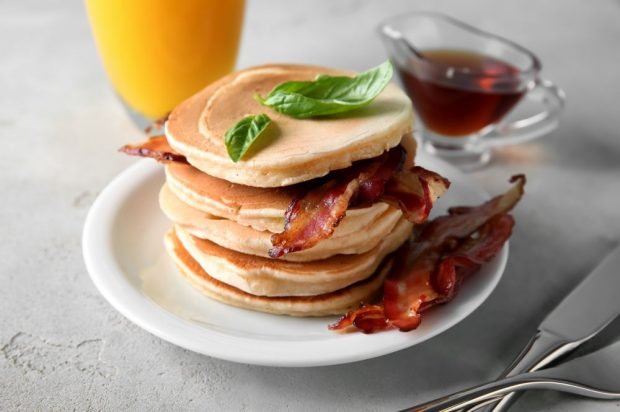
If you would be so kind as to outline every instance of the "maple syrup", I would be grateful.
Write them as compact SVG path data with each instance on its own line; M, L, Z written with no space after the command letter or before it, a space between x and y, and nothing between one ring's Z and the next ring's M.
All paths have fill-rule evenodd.
M429 76L420 76L410 67L396 67L405 89L412 101L416 111L427 129L437 134L449 137L463 137L478 132L488 126L498 122L510 111L526 92L518 78L521 70L505 62L485 55L467 51L444 49L421 50L423 58L434 65L442 75L439 79Z

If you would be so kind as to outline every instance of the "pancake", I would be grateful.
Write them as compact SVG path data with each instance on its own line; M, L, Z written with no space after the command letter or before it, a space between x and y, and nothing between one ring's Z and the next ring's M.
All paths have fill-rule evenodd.
M412 224L402 219L391 233L375 248L365 253L356 255L336 255L326 259L309 262L293 262L276 259L265 258L244 254L227 249L207 240L196 238L179 227L175 227L176 235L190 255L213 277L221 281L253 295L270 296L304 296L321 294L340 289L369 277L376 269L385 256L397 249L410 236Z
M268 230L273 233L283 232L285 212L291 200L307 189L299 185L283 188L258 188L231 183L221 179L210 176L189 165L176 163L169 163L165 168L167 185L174 195L187 204L201 211L217 217L228 219L260 231ZM368 207L348 209L346 216L339 226L338 230L343 233L349 233L367 225L386 211L388 207L387 203L379 202Z
M196 237L209 240L223 247L242 253L269 258L268 251L272 247L271 240L272 232L256 230L250 227L241 225L231 220L220 218L192 207L182 201L164 184L160 192L159 199L160 207L169 219L189 233ZM308 249L284 255L280 259L291 261L308 261L324 259L339 254L358 254L366 252L377 246L394 228L402 215L400 211L387 206L385 211L381 214L370 213L369 217L362 215L365 219L343 219L344 223L337 227L332 237L323 240L313 247ZM364 232L364 237L358 234Z
M182 275L198 290L208 296L223 303L247 309L275 314L282 314L292 316L322 316L343 314L359 305L363 301L370 302L380 289L391 266L391 259L386 260L374 274L365 280L333 292L315 296L288 296L274 297L254 296L211 277L185 249L177 237L174 230L170 230L165 237L166 249L178 267Z
M254 98L255 94L267 95L274 86L287 80L312 80L319 74L342 75L354 74L322 67L301 65L265 65L250 68L233 73L212 84L176 107L166 122L166 137L171 146L177 151L187 157L189 163L205 173L231 182L256 187L281 187L323 176L331 171L349 167L353 161L376 157L400 143L402 137L412 131L413 112L409 98L394 84L389 84L370 105L345 115L324 117L319 119L294 119L259 104ZM274 121L257 146L252 148L248 156L237 163L232 162L227 153L224 141L225 131L246 115L265 113Z

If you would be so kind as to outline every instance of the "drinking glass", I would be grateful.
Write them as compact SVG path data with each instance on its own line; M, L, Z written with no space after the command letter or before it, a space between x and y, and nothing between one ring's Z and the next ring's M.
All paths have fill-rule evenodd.
M244 11L244 0L86 0L85 4L95 41L106 71L117 93L138 125L143 128L154 120L164 117L179 103L215 80L233 70L236 60Z
M492 147L524 142L544 135L556 128L565 100L564 92L552 83L539 77L541 66L539 59L528 50L508 40L485 32L442 14L426 12L415 12L394 17L380 25L380 34L391 59L412 102L421 124L417 128L416 133L426 150L447 160L466 170L475 170L490 161ZM535 111L524 118L514 120L506 116L516 107L524 104L536 106Z

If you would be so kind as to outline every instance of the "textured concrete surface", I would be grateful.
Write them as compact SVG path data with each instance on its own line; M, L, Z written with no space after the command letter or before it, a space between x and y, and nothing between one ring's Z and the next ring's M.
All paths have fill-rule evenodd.
M536 52L545 64L544 75L564 87L570 99L561 127L545 140L503 152L492 166L471 176L493 193L505 187L506 178L517 171L529 174L528 194L516 212L517 221L508 268L499 287L486 303L462 323L431 341L389 356L349 365L308 369L281 369L235 364L191 353L158 339L127 321L99 296L86 273L81 255L80 233L89 206L108 181L133 161L115 153L120 144L140 138L109 86L96 54L80 1L0 1L0 215L0 410L370 410L392 410L495 377L526 342L540 319L620 240L620 134L618 130L620 79L620 1L583 2L575 0L557 2L489 1L318 1L254 0L249 3L239 67L273 61L309 62L363 70L385 58L373 28L382 18L410 9L438 9L515 40ZM598 402L550 392L538 392L524 395L513 411L620 411L619 402ZM607 339L618 338L615 326Z

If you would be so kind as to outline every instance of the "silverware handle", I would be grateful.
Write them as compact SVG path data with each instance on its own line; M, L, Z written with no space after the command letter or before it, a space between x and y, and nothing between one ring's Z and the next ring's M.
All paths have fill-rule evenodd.
M538 330L522 351L503 372L501 377L514 376L529 371L535 371L543 368L553 361L575 348L579 344L575 344L544 330Z
M532 372L543 368L553 361L577 347L580 343L569 342L553 334L543 330L538 330L521 352L503 372L498 378L514 376L524 372ZM509 393L508 394L493 401L488 401L481 405L475 405L467 411L477 410L480 412L505 412L515 402L520 393Z
M468 389L425 403L417 405L406 410L412 412L444 412L457 411L485 401L499 397L511 392L529 389L547 388L551 381L539 378L526 376L516 376L503 379Z

